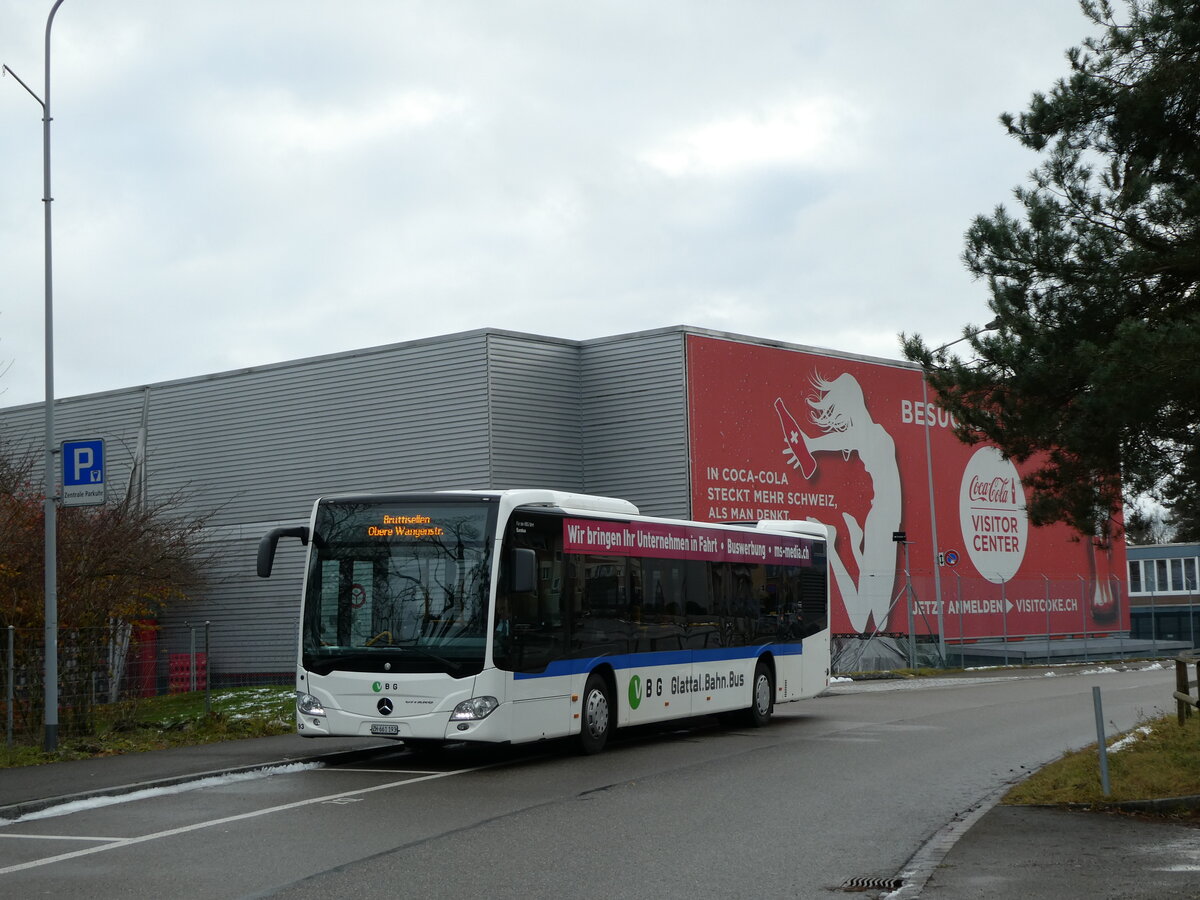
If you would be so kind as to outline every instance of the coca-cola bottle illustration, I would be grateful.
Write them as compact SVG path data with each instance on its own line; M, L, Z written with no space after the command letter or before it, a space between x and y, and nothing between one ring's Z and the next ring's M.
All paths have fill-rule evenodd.
M1112 582L1112 550L1110 542L1097 538L1086 540L1089 572L1087 599L1094 622L1109 624L1116 619L1118 610Z
M774 404L785 438L785 445L783 453L792 467L799 469L806 480L811 478L817 469L816 462L808 449L805 436L799 425L787 409L781 398L777 398Z

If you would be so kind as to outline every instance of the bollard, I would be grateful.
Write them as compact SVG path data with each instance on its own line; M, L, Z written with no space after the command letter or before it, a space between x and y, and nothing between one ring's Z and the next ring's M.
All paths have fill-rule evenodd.
M7 688L6 725L7 745L10 749L13 745L14 713L13 709L15 697L14 626L10 625L7 628Z
M1100 690L1099 686L1093 686L1092 691L1093 695L1098 742L1098 753L1101 783L1104 796L1107 797L1111 795L1108 766L1106 742L1105 738Z
M1175 663L1175 711L1179 717L1179 724L1183 725L1192 713L1192 707L1179 695L1184 694L1190 694L1188 688L1187 665L1182 658L1176 658Z
M210 658L210 621L206 621L204 625L205 630L204 637L204 650L206 663L205 668L205 717L211 716L211 698L209 668L208 662Z
M1046 612L1046 665L1051 666L1051 643L1050 596L1050 584L1048 576L1042 574L1045 584Z
M189 623L185 623L190 630L190 643L189 672L190 682L189 686L190 692L194 693L197 689L196 668L197 664L196 649L196 631L195 626Z
M1006 610L1007 606L1006 591L1006 582L1001 581L1001 605L1004 653L1004 664L1006 668L1009 664L1009 647Z

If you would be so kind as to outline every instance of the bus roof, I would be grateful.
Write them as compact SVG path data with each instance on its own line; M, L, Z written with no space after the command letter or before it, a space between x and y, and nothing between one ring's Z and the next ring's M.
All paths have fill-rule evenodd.
M663 517L642 516L637 506L626 500L605 496L555 490L522 488L518 489L410 491L388 492L385 496L398 496L406 494L419 494L425 496L485 497L500 500L505 507L543 507L560 509L567 512L597 513L658 519ZM827 530L823 524L800 520L773 520L726 522L696 522L696 524L727 525L754 528L763 531L827 539ZM321 499L338 501L342 496L329 496ZM669 517L663 521L683 521ZM368 495L354 494L355 499Z

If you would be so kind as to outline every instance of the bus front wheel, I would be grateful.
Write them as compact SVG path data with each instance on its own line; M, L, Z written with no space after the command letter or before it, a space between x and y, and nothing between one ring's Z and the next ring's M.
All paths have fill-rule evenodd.
M769 668L763 661L759 661L756 667L752 683L752 694L748 717L750 725L757 727L766 726L770 721L773 709L773 685Z
M607 682L600 675L593 673L588 677L583 694L583 704L581 716L581 731L579 737L579 746L584 754L595 754L604 749L610 735L615 717L615 712Z

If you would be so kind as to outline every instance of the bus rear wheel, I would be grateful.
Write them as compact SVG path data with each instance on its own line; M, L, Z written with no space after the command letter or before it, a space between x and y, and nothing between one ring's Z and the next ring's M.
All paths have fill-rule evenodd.
M583 703L581 715L581 730L578 741L581 751L589 755L599 753L606 745L612 730L615 717L615 708L612 703L609 687L605 679L598 674L592 673L587 680L583 694Z
M748 713L749 724L754 727L763 727L769 724L773 710L773 685L769 667L764 661L758 661L753 678L751 703Z

